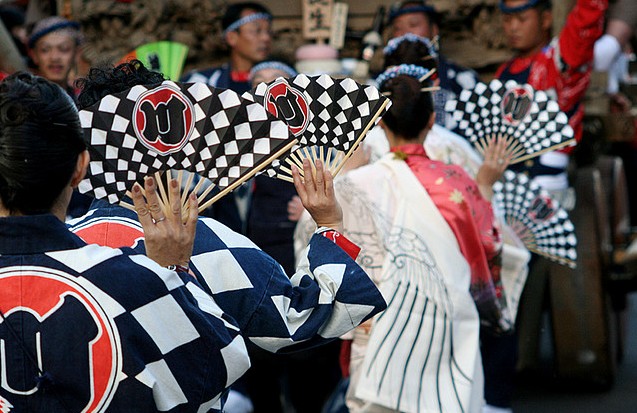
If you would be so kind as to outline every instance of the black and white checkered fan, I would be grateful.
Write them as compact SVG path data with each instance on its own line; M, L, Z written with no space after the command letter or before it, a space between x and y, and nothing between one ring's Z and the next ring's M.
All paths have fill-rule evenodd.
M322 159L329 169L336 174L344 162L356 148L368 131L380 118L390 103L374 86L362 85L349 78L336 79L327 75L311 76L301 74L287 79L279 78L269 84L262 83L242 96L263 104L270 113L285 121L291 131L299 140L298 146L278 163L274 163L266 172L271 176L275 176L288 180L292 177L289 165L301 163L303 158Z
M543 91L534 90L531 86L518 84L511 80L504 84L496 79L487 84L479 83L472 90L464 89L456 99L448 101L445 107L446 111L450 111L462 134L482 153L490 138L501 136L507 140L513 163L519 163L547 152L574 144L574 132L568 124L568 117L561 111L557 102L553 100Z
M505 171L503 181L496 182L493 187L494 191L493 201L496 208L504 212L506 221L524 243L529 250L559 263L575 268L577 256L576 247L577 241L573 225L568 216L567 212L542 189L523 174L517 174L511 171Z
M80 191L115 203L120 201L135 183L156 172L171 170L188 171L209 179L219 188L230 190L266 166L297 142L285 123L271 115L260 104L243 99L233 91L213 88L203 84L183 84L167 81L154 88L135 86L123 92L106 96L94 105L80 112L81 122L91 155L88 177L80 183Z

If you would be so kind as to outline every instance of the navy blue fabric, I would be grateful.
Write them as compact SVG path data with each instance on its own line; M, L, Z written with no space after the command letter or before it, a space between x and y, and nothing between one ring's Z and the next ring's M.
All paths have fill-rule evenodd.
M116 249L87 245L53 215L0 218L0 281L3 299L0 303L4 319L0 326L0 337L7 351L0 360L0 367L6 370L8 385L0 388L3 405L11 404L16 412L58 412L81 411L88 405L92 395L104 403L106 412L196 412L206 401L217 400L235 378L229 378L227 368L238 369L240 374L248 368L248 359L246 350L225 352L235 340L243 341L231 318L226 316L223 320L203 309L214 306L212 299L203 305L200 297L205 295L194 278L187 274L178 274L160 267L145 257L138 256L132 249ZM104 362L107 368L110 397L103 392L92 393L91 375ZM111 350L105 352L92 344L101 337L112 340ZM180 324L157 335L154 325L168 324L178 319ZM59 300L59 304L46 309L46 314L32 307ZM44 373L47 378L41 388L35 388L36 378ZM53 284L66 287L61 294L45 287ZM9 303L16 300L21 301L18 307ZM17 279L20 284L4 284ZM158 382L148 382L153 376Z

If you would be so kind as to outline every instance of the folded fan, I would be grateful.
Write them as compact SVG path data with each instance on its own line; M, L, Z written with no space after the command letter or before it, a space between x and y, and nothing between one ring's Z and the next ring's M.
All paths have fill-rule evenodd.
M166 81L156 87L135 86L123 92L106 96L92 106L80 112L80 118L91 156L88 176L80 184L80 192L89 194L99 199L105 198L112 203L120 202L136 182L142 182L145 176L164 171L174 170L191 172L212 181L211 189L217 188L221 191L204 204L203 199L209 192L202 194L200 211L267 166L296 143L296 139L289 131L287 125L270 114L260 104L243 99L231 90L217 89L198 83L191 84Z
M489 84L479 83L472 89L464 89L457 98L447 102L445 109L451 113L461 133L482 153L489 140L493 138L501 137L506 139L513 164L525 161L549 151L558 149L574 143L573 130L568 124L568 116L561 111L557 102L553 100L543 91L535 90L529 85L520 85L513 81L509 81L503 84L500 80L494 79Z
M494 193L493 202L497 209L504 212L506 222L515 232L529 250L557 262L574 268L576 264L577 254L576 250L577 240L572 222L570 220L566 211L542 189L524 174L517 174L511 171L505 171L503 181L496 182L493 187Z
M149 69L162 73L169 79L174 80L178 80L181 75L189 49L187 45L178 42L168 41L159 41L141 45L126 55L119 63L123 63L135 59L140 60Z
M247 99L251 99L264 105L268 111L286 122L292 134L298 138L299 143L290 153L267 169L268 175L291 181L291 171L289 167L293 164L300 166L304 158L321 159L334 176L339 172L344 163L357 147L371 127L376 124L391 102L380 94L374 86L362 85L349 78L336 79L327 75L311 76L301 74L290 78L279 78L268 84L262 83L242 96Z

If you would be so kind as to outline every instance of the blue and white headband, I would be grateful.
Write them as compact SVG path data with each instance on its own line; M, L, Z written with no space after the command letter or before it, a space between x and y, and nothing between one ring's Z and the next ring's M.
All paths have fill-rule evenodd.
M535 7L540 3L540 0L529 0L528 3L519 6L513 7L507 7L505 4L505 0L500 0L499 7L502 13L508 14L512 14L522 12Z
M404 75L416 78L421 82L427 79L433 75L433 71L413 64L403 64L391 67L386 70L376 78L376 85L380 91L386 82L397 77L397 76Z
M252 80L257 72L267 69L274 69L286 73L289 77L293 77L298 74L293 68L281 62L277 61L266 61L258 64L254 66L250 71L249 75L249 79Z
M242 26L246 24L250 23L254 21L264 19L262 20L272 21L272 15L265 13L252 13L241 18L237 20L231 24L224 30L223 35L225 36L230 32L238 30Z
M71 29L78 34L73 36L76 42L76 43L80 43L80 37L79 33L80 25L76 22L64 20L53 24L46 26L35 32L30 36L28 40L28 44L29 48L33 49L38 40L47 35L53 32L66 29Z
M414 43L420 43L424 44L427 48L430 56L438 59L438 52L436 46L432 43L430 39L412 33L408 33L401 36L393 38L389 40L387 46L383 50L383 54L386 56L390 55L395 52L399 45L406 41Z
M423 4L400 8L393 10L390 13L389 20L390 24L396 18L405 14L418 13L424 13L428 15L438 15L434 7L427 5L423 3Z

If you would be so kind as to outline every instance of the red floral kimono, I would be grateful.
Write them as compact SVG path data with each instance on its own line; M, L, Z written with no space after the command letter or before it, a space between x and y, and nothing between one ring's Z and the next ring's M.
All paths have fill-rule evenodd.
M500 274L501 266L501 243L491 204L482 197L475 181L459 166L447 164L429 159L422 145L415 143L395 147L390 150L399 157L404 158L407 164L429 195L456 237L462 254L466 258L471 270L471 294L477 306L482 321L498 329L508 330L511 326L506 307Z

